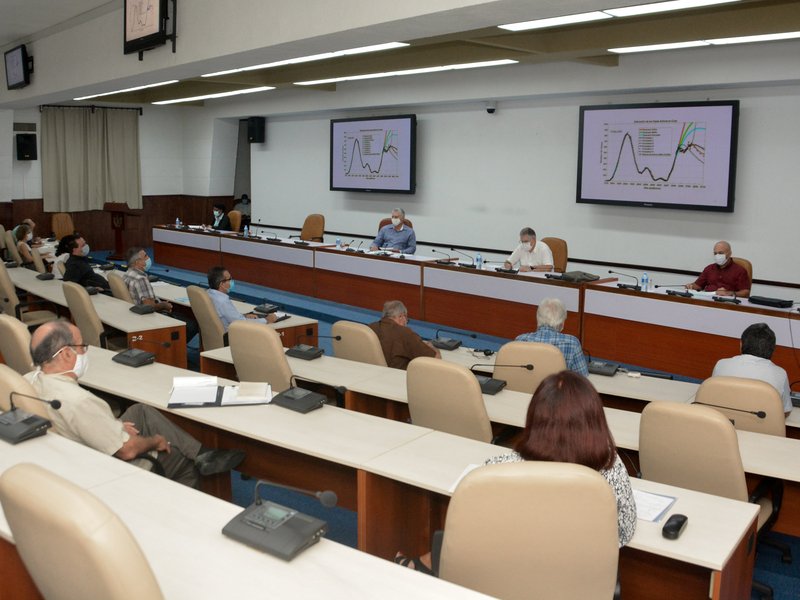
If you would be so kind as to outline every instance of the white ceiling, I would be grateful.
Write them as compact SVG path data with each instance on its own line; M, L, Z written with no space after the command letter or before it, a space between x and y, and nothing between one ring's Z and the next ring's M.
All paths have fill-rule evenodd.
M96 16L98 12L109 11L119 7L119 0L0 0L0 49L15 43L23 43L34 40L40 35L52 33L63 27L67 27Z

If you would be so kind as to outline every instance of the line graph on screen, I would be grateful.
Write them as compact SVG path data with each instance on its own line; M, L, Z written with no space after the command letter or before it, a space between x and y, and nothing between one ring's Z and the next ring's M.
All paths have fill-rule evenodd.
M351 177L371 179L388 178L399 178L399 132L395 129L382 129L357 129L343 132L342 150L342 168L345 177Z

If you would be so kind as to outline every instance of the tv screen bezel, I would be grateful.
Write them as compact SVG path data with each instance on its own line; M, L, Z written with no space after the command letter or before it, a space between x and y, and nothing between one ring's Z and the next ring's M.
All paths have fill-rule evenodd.
M416 189L416 158L417 114L397 114L395 115L330 119L330 145L329 168L329 191L335 191L400 194L413 195ZM348 122L362 122L391 120L393 119L406 119L410 121L409 168L409 177L407 189L377 189L365 187L335 187L333 162L334 158L334 128L336 124Z
M594 105L579 106L578 158L576 192L576 203L581 204L610 205L617 206L671 209L734 213L736 169L738 146L738 129L740 100L710 100L708 101L692 101ZM681 204L657 202L615 200L588 198L584 198L582 194L582 178L583 162L585 113L590 111L607 110L650 109L703 107L726 106L731 108L730 139L730 146L728 168L727 195L725 206L713 206L693 204Z
M9 50L4 53L4 64L7 87L8 90L19 89L30 85L30 76L31 72L30 68L29 57L26 46L24 43ZM12 84L9 78L8 61L9 56L16 53L20 54L22 69L22 79Z
M152 34L128 40L128 9L129 5L133 0L125 0L124 4L123 19L123 50L126 55L151 49L158 46L166 44L168 39L167 24L168 9L167 6L167 0L158 0L154 3L158 8L159 14L157 15L158 23L158 31Z

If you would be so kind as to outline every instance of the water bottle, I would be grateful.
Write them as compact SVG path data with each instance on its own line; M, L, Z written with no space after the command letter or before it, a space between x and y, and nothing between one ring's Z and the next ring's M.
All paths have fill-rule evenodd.
M641 277L641 290L645 292L650 291L648 290L649 282L649 278L647 272L644 272Z
M246 225L245 224L243 231L243 236L246 238L250 237L249 236L249 227Z
M178 229L181 227L181 221L179 217L176 217L175 224L175 228Z
M341 250L342 246L341 238L336 237L336 249Z
M482 270L483 268L483 259L482 254L478 253L475 258L475 262L477 270Z

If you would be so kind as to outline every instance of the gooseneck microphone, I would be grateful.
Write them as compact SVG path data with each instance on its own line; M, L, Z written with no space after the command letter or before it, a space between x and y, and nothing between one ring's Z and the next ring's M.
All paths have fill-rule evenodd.
M609 270L608 273L615 274L634 279L635 285L618 283L616 287L623 289L628 289L636 291L641 291L641 286L639 285L638 278L632 275L620 272Z
M708 403L700 402L695 400L693 404L708 406L721 409L733 411L740 412L753 415L760 419L764 419L767 415L765 411L753 411L745 409L741 409L727 406L717 405Z
M529 363L527 364L510 365L508 364L485 364L474 364L470 367L470 371L474 372L475 367L501 367L518 368L522 368L530 371L534 371L534 365Z
M435 262L438 264L452 264L453 258L452 256L444 252L434 249L432 249L431 252L437 254L441 254L447 257L447 259L437 259Z
M300 493L317 498L322 506L329 508L335 507L338 502L338 496L333 490L312 491L303 489L288 485L281 484L267 480L259 480L256 484L254 490L254 504L258 505L262 504L262 499L260 493L260 486L265 485L271 485L283 489Z
M35 400L48 404L55 410L58 410L62 405L61 401L57 400L48 400L41 398L14 391L11 391L9 398L11 412L18 409L14 404L13 400L14 396L18 396Z
M473 257L472 256L453 247L452 248L451 246L450 251L455 252L462 255L466 257L470 260L470 264L468 265L460 265L465 267L474 268L475 266L475 261Z

